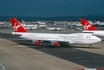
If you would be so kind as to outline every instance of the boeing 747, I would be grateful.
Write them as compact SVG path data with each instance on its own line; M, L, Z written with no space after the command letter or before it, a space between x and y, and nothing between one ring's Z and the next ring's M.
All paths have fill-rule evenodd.
M89 33L80 33L66 34L59 34L45 33L33 33L27 32L27 30L23 28L23 26L14 18L10 18L10 21L12 25L12 27L14 31L13 33L12 31L12 35L19 35L19 37L24 38L28 40L32 40L34 45L39 46L37 45L41 45L41 42L49 42L51 46L52 45L56 47L60 46L61 43L67 43L68 45L73 44L89 44L90 49L92 44L102 41L101 40L101 39Z

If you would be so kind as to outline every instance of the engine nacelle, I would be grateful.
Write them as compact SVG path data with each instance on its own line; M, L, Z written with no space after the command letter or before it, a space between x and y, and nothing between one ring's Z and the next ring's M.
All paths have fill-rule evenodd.
M60 46L59 42L54 42L54 46L56 47Z
M35 47L36 46L39 46L40 42L38 40L34 42Z

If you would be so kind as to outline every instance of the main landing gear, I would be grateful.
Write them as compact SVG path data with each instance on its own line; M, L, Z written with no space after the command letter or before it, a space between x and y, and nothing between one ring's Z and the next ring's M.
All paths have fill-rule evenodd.
M91 49L92 44L90 44L89 47Z

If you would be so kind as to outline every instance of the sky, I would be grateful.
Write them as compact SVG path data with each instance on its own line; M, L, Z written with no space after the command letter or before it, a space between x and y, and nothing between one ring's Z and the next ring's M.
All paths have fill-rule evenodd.
M104 0L0 0L0 16L26 16L41 17L47 17L62 16L77 16L84 15L104 13Z

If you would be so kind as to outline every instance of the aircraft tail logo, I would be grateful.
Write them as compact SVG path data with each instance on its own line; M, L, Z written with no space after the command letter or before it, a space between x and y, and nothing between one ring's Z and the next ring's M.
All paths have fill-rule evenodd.
M27 32L25 28L24 30L24 27L14 18L10 18L10 20L12 27L15 33L16 32Z
M81 19L80 21L85 31L86 30L97 30L97 28L96 28L84 19Z

